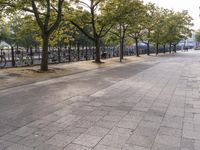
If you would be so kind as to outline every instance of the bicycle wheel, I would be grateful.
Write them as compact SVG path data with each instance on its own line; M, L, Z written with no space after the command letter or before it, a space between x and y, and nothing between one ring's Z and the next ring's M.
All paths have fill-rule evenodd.
M0 56L0 68L4 68L6 65L6 60L4 56Z
M23 66L23 60L21 56L17 56L15 59L15 65L18 66L18 67Z
M24 61L26 65L30 66L32 63L31 57L27 56L26 57Z

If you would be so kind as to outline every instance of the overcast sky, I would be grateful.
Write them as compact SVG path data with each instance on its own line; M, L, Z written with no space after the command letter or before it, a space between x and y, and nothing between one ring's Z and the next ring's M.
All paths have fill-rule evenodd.
M170 9L174 9L176 11L188 10L188 11L190 15L194 20L193 19L194 27L192 28L196 29L200 28L200 19L199 15L200 13L199 8L200 4L200 0L144 0L144 2L151 2L157 4L157 6L158 6Z
M154 3L158 6L165 8L172 9L176 11L188 10L188 11L190 15L194 20L193 21L194 25L193 29L199 29L200 27L200 19L199 15L200 13L199 8L200 4L200 0L143 0L145 3L150 2ZM90 0L84 0L83 1L87 2Z

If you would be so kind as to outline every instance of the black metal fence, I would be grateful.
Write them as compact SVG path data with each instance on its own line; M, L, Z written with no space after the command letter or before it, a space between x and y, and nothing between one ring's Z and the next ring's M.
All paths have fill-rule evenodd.
M78 47L73 47L67 46L69 47L61 48L49 48L49 63L51 64L62 63L66 63L80 61L94 60L96 55L95 52L95 47L84 46ZM37 48L33 49L33 48L28 49L16 48L13 48L9 49L1 49L0 51L0 55L4 55L6 59L6 67L18 67L30 65L37 65L41 63L42 55L42 50ZM104 59L116 57L119 57L119 46L103 46L105 47L101 47L101 58ZM124 50L124 56L130 56L135 55L136 52L134 47L130 47L125 47ZM140 47L139 49L139 53L142 54L146 54L147 52L146 48L144 47ZM155 53L155 49L151 47L151 53ZM163 52L163 51L162 47L161 49L160 47L159 52ZM167 49L166 52L168 51Z

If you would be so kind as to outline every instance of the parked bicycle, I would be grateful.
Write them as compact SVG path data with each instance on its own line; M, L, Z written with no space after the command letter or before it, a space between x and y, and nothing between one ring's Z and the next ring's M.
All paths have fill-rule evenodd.
M6 65L6 60L5 55L0 55L0 68L4 68Z
M58 62L58 54L55 52L49 52L48 56L49 58L49 62L52 63Z
M30 54L26 53L24 54L19 51L17 53L16 51L16 56L15 61L17 66L24 66L25 65L30 66L32 64L32 60L31 59Z

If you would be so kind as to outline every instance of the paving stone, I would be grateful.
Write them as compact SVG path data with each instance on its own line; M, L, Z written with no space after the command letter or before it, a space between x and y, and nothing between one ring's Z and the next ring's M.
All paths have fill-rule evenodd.
M61 133L67 133L65 134L70 133L74 133L77 134L75 133L81 134L87 131L89 129L85 128L77 127L72 126L68 126L68 127L61 131Z
M34 149L20 144L12 144L12 145L6 148L5 150L32 150Z
M77 127L84 128L88 128L92 127L95 123L96 122L85 120L82 120L75 122L73 125Z
M157 122L147 121L142 120L139 124L139 127L145 127L155 129L159 129L160 125L161 124Z
M19 136L10 134L8 134L2 137L0 137L1 140L3 140L15 143L23 139L24 137Z
M3 150L9 146L13 144L13 143L6 141L0 140L0 150Z
M117 123L118 122L106 120L102 119L103 120L99 120L99 121L95 123L95 126L98 126L104 128L110 129L114 127Z
M43 120L37 120L27 125L27 127L34 128L43 128L47 126L50 122L51 121Z
M99 116L104 116L108 114L108 112L106 111L101 110L97 110L92 112L91 111L90 115Z
M195 150L196 150L200 149L200 140L195 140L194 144Z
M65 147L66 146L74 140L74 137L72 137L62 134L57 134L51 138L47 141L46 140L46 144L50 144L58 147Z
M109 112L109 115L114 116L122 116L122 117L126 115L128 112L129 111L122 111L117 110Z
M144 148L149 148L153 145L155 137L154 139L154 137L140 136L142 135L138 136L140 135L132 135L128 141L126 142L129 144L133 144L137 146L146 147Z
M195 142L195 140L190 139L182 138L181 143L181 149L195 150L194 144Z
M59 130L54 131L50 128L44 128L42 129L36 130L36 131L32 133L32 135L39 136L51 137L55 135L55 133L56 135Z
M136 129L136 128L138 124L137 122L130 121L126 120L122 120L115 126L128 129L132 129L132 130Z
M69 144L68 146L63 149L64 150L91 150L91 148L84 146L76 144Z
M175 136L162 135L158 135L155 140L155 142L160 144L169 146L174 147L180 147L181 139L182 138L173 137Z
M106 120L116 122L120 121L122 117L120 116L111 115L107 115L102 119Z
M49 144L44 143L40 145L35 148L34 150L62 150L62 148Z
M165 145L160 144L156 143L155 142L151 150L180 150L180 147L176 147Z
M190 130L183 130L183 137L186 138L193 139L200 140L200 131Z
M100 141L100 145L103 145L114 148L122 148L125 144L129 137L129 136L114 135L109 135L111 134L107 135L103 138L104 139Z
M101 137L95 136L84 134L81 135L73 141L73 143L81 145L88 147L94 147L98 142L99 144L99 142L101 139Z
M45 142L49 137L42 136L36 135L31 135L17 142L20 144L22 144L29 147L33 147L33 148Z
M150 150L150 148L146 148L144 147L138 146L131 144L127 144L121 149L124 150Z
M162 121L161 126L166 127L178 129L182 129L183 127L183 118L182 117L172 116L165 116L163 122Z
M104 128L96 126L92 126L94 127L89 128L85 133L89 135L91 135L101 137L105 136L109 131L109 129Z
M149 114L148 114L142 119L146 121L158 122L158 123L162 122L163 117L158 116Z
M103 145L98 145L92 150L121 150L121 148L112 147Z
M133 130L124 128L115 127L108 133L112 135L126 136L131 136L129 135L133 134Z
M141 116L136 116L129 114L125 116L122 118L122 121L127 122L125 121L130 121L138 123L142 120L143 117Z
M30 135L37 130L37 129L24 126L24 127L18 129L10 133L11 134L17 135L18 136L25 137Z
M181 137L182 135L182 130L173 128L165 127L161 127L159 131L159 135L166 135L170 136Z
M144 127L138 126L140 127L136 128L135 132L134 130L134 135L135 135L138 136L136 135L141 136L156 137L158 131L159 130L155 129Z

